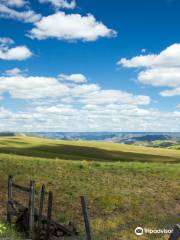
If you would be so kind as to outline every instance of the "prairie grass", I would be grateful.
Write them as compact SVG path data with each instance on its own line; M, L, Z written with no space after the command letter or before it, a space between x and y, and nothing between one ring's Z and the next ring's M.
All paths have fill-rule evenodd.
M89 208L94 238L94 239L111 240L134 240L138 239L134 232L135 227L139 226L153 228L171 228L176 223L180 222L180 151L176 150L142 147L100 142L74 141L64 141L52 140L30 137L4 137L0 138L0 202L3 203L0 207L2 219L5 213L6 185L8 175L14 175L16 182L26 186L31 178L36 180L36 187L38 191L43 183L46 185L46 189L54 191L54 218L61 222L73 221L83 236L83 222L79 196L82 195L88 195ZM167 240L169 236L163 235L145 235L140 238L144 240L149 239ZM19 196L23 200L23 196Z

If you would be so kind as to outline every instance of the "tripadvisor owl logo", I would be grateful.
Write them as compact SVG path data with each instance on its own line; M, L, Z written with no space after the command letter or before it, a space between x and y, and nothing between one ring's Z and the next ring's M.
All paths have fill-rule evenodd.
M143 235L144 231L142 227L136 227L135 232L136 235L139 236Z

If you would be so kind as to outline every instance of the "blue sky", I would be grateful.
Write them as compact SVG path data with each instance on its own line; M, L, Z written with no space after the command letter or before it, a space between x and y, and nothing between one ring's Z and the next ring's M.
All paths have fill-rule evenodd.
M180 18L179 14L180 4L179 0L119 0L103 1L93 0L89 1L77 0L38 0L34 1L22 0L0 0L0 131L17 131L180 131L180 62L180 33L179 28Z

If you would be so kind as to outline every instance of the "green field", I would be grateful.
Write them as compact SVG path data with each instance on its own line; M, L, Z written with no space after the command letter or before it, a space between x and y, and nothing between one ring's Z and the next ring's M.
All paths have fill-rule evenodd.
M157 229L166 227L169 228L174 224L180 222L180 151L168 149L133 146L101 142L67 141L50 140L31 137L15 136L17 137L0 137L0 202L2 203L0 211L2 219L5 212L6 188L7 176L10 174L14 176L16 181L25 186L31 178L35 180L38 191L44 182L48 190L53 190L54 194L54 216L58 221L66 223L70 220L74 222L80 232L83 232L83 226L79 195L88 195L91 219L94 236L94 239L113 240L159 239L162 240L169 238L165 235L145 235L142 237L136 237L134 233L134 228L138 226Z

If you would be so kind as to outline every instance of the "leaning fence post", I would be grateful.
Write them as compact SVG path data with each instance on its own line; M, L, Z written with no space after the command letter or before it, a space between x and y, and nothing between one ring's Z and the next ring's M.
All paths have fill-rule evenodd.
M53 193L50 191L48 195L48 203L47 218L47 223L46 236L46 240L49 240L50 232L51 219L52 215L52 207L53 197Z
M12 200L12 187L13 177L12 176L8 176L8 194L7 209L7 221L10 225L12 221L12 219L10 211L10 206L9 208L10 203Z
M30 185L29 198L29 234L32 239L34 238L34 223L35 207L35 181L30 181Z
M44 203L45 189L45 185L42 185L40 197L39 209L39 213L38 226L38 239L40 239L41 229L42 220L43 208Z
M86 239L88 240L92 240L92 236L90 223L88 210L87 205L87 200L85 196L81 196L81 202L83 214L85 226L86 234Z
M177 224L174 229L169 239L170 240L178 240L180 236L180 224Z

